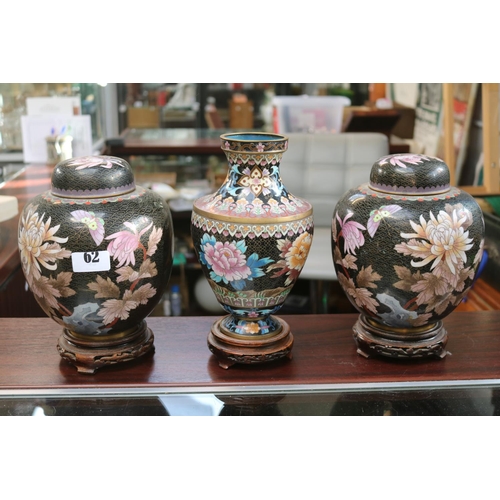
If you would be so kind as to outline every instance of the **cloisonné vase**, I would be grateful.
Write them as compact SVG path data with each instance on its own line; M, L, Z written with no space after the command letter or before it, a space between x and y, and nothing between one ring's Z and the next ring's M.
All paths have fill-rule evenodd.
M332 223L332 255L339 282L350 301L361 314L353 327L358 353L367 357L378 355L396 358L444 357L447 353L445 348L448 336L442 320L457 307L473 283L483 253L484 222L481 209L472 196L456 187L450 186L449 168L441 159L418 154L396 154L380 158L372 167L369 182L347 192L336 205Z
M288 143L288 138L280 134L250 132L225 134L221 136L221 147L227 157L229 166L226 180L216 192L197 199L193 206L191 230L194 247L205 276L222 307L228 314L215 322L208 336L208 348L218 357L220 367L226 368L235 363L260 363L291 356L293 337L288 324L274 314L280 309L299 275L307 258L313 235L313 217L311 204L289 193L280 179L280 163Z
M135 185L132 169L123 159L109 156L89 156L69 159L58 163L53 170L50 189L38 195L25 206L19 222L18 242L22 266L27 282L37 301L46 314L63 328L57 347L62 358L74 364L79 372L90 373L103 366L133 360L154 349L154 336L144 320L159 301L169 280L173 259L173 229L169 208L160 196L149 190Z

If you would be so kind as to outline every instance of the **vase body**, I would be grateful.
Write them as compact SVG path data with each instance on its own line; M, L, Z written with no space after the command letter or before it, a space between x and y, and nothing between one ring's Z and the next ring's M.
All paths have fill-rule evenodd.
M481 209L471 195L451 185L448 166L441 159L415 154L397 154L381 158L372 167L369 182L347 192L338 203L333 214L332 229L332 248L333 260L339 281L349 300L361 314L354 327L354 335L359 353L368 357L374 354L402 358L435 356L443 358L446 354L447 333L441 321L458 306L472 284L482 257L484 232L484 222Z
M28 285L45 313L64 328L57 346L61 356L74 364L79 371L92 373L101 366L134 359L153 349L154 334L147 328L145 319L159 301L170 277L173 259L173 231L170 211L163 199L154 192L135 185L133 173L128 163L119 158L107 156L90 156L66 160L57 164L53 171L50 190L40 194L26 204L20 218L18 240L22 266Z
M227 178L217 192L197 199L193 207L191 229L194 247L204 273L217 299L228 315L216 322L209 338L209 349L227 362L258 363L290 355L293 339L288 325L274 314L280 309L298 277L306 260L312 240L313 230L312 208L309 203L290 194L280 179L280 162L289 142L285 136L267 133L236 133L221 135L221 147L227 157L229 165ZM279 337L287 338L288 347L265 353L245 350L245 347L275 343ZM244 352L223 352L213 345L217 343L213 335L225 342L241 346Z

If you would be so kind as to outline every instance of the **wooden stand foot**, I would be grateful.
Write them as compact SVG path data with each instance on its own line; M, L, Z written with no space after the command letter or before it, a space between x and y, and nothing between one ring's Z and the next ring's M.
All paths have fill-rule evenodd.
M145 321L139 327L128 335L120 337L115 336L107 341L103 339L83 339L81 336L77 337L68 330L64 329L62 334L59 338L57 348L62 358L74 365L79 373L93 374L98 369L110 365L134 360L150 352L154 352L154 336L151 330L147 326Z
M216 356L220 367L226 369L237 363L246 364L256 364L269 362L283 358L292 359L293 336L287 323L280 318L276 318L282 326L281 330L275 335L267 338L247 338L249 337L238 338L223 333L220 329L220 324L223 318L214 323L207 339L207 343L210 351Z
M447 333L441 321L426 330L421 330L415 329L415 333L409 330L404 332L390 329L385 329L369 321L361 314L358 320L353 327L354 337L357 347L357 353L362 356L369 358L373 356L381 356L404 359L413 358L425 358L430 357L444 358L448 353L445 348L448 338Z

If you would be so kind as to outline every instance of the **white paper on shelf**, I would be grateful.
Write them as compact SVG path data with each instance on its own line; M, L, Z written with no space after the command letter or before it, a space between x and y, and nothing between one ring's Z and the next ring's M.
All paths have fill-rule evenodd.
M77 115L81 113L81 105L79 97L65 96L67 97L30 97L26 99L27 115L32 116L45 115L49 114L53 115L57 114L68 115Z
M59 134L64 131L73 137L72 148L73 146L73 157L85 156L92 155L93 151L92 146L91 119L89 115L41 115L37 116L21 116L24 163L47 163L47 154L46 137L51 135L52 133Z

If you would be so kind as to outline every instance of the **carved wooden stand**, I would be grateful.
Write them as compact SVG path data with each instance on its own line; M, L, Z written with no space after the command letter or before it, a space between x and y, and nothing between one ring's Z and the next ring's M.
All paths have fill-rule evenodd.
M246 364L254 364L270 362L285 357L291 360L292 356L293 336L287 323L280 318L275 318L282 326L281 330L275 335L268 337L252 338L248 336L240 338L228 335L222 332L220 328L220 323L225 318L221 318L213 324L211 331L208 336L207 342L210 350L217 358L220 367L227 369L231 366L237 363Z
M118 334L111 336L92 339L84 338L64 329L58 341L57 348L62 358L76 366L78 372L92 374L98 369L105 366L134 360L154 350L154 336L144 320L136 329L126 334Z
M357 353L367 358L374 356L382 356L394 358L418 358L433 357L444 358L448 353L445 348L448 338L447 333L441 321L437 322L433 327L425 329L406 330L388 329L383 329L377 324L367 319L364 315L360 315L353 328L355 341L358 347Z

